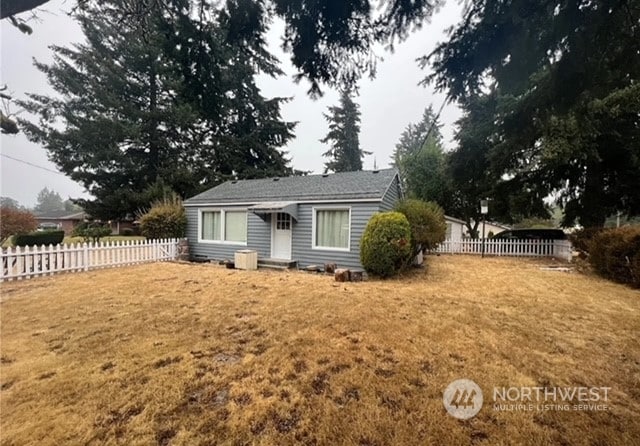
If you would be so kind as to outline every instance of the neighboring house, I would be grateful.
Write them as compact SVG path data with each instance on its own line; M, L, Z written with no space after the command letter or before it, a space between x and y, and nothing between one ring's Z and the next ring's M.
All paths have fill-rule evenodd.
M446 240L462 240L466 231L465 222L459 219L445 215L446 227L447 225L446 234Z
M360 238L369 219L375 212L391 210L401 197L402 193L397 170L381 170L249 180L229 181L184 201L188 220L187 233L191 254L194 258L216 260L233 259L235 251L248 249L257 251L259 261L276 259L286 262L296 262L298 266L321 265L328 262L337 263L339 267L361 268L359 248Z
M464 220L459 219L445 215L445 220L447 225L446 236L446 240L460 240L464 238L470 238L470 234L467 228ZM499 223L486 221L484 234L485 233L487 238L497 234L502 231L511 229L511 227ZM483 227L482 222L480 222L478 228L479 237L482 238Z
M484 225L484 236L483 233L483 224L481 220L478 226L478 233L480 234L480 238L489 238L505 230L513 229L509 226L499 223L486 221Z
M86 218L86 214L82 211L75 211L57 210L59 211L37 212L35 213L35 217L38 223L38 229L45 230L63 230L67 236L72 232L74 228Z

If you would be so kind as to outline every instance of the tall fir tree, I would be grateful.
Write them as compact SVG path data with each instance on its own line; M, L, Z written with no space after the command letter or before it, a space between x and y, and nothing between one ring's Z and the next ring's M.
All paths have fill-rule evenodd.
M26 134L47 149L51 160L72 179L81 183L96 199L77 201L86 211L97 218L112 219L132 214L171 189L185 198L230 178L249 178L289 174L291 170L281 148L293 135L294 123L283 122L279 113L283 98L265 99L253 80L258 70L272 75L279 74L275 59L265 50L263 41L256 39L233 44L226 38L232 23L228 15L202 8L195 14L187 0L173 0L157 10L146 10L141 0L114 0L83 9L77 17L87 41L68 48L54 47L54 64L36 64L57 92L55 96L32 95L22 105L40 119L34 122L22 121Z
M329 131L325 137L319 141L323 143L329 143L332 147L322 155L330 159L325 164L325 171L339 172L356 171L362 170L363 166L363 159L365 155L371 153L365 151L360 148L359 138L360 126L360 114L359 105L352 100L351 95L348 91L342 91L340 95L340 105L329 107L329 113L323 115L329 124Z
M395 147L392 157L392 166L398 170L406 191L414 197L429 201L436 201L447 211L444 201L448 193L443 189L446 184L443 180L445 157L442 141L441 127L430 105L424 111L420 122L408 124Z

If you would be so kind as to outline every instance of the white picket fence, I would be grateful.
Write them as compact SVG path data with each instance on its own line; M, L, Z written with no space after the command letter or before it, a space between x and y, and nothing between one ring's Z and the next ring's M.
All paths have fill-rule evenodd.
M3 248L0 253L0 281L9 280L23 279L65 272L87 271L94 269L114 267L150 262L174 260L177 256L179 239L162 239L160 240L136 240L73 244L64 244L43 246Z
M515 240L493 239L484 239L484 254L488 256L542 257L551 257L571 261L572 255L572 250L571 243L566 240ZM483 239L461 239L459 240L446 240L439 245L435 252L440 253L481 255L483 251Z

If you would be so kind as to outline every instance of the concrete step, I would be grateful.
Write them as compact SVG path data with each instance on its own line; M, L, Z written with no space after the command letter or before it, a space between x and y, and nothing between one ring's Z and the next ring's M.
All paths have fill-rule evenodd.
M258 259L258 268L266 268L283 270L288 269L293 269L297 268L297 261L290 260L276 259Z

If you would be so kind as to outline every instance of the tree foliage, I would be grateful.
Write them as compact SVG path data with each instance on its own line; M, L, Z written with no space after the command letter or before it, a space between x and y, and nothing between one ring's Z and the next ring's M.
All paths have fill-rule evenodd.
M53 190L51 190L45 187L38 193L36 205L34 208L34 211L40 213L48 213L46 212L65 210L65 204L60 194Z
M443 210L436 202L427 202L415 199L406 199L399 202L394 210L405 215L410 225L411 229L412 251L414 256L421 252L435 249L437 245L445 240L446 234L446 223Z
M233 44L264 42L268 24L274 16L282 19L286 25L281 45L291 56L291 61L298 71L295 80L307 79L310 83L309 93L313 96L322 95L321 84L337 87L352 88L363 74L374 75L378 58L374 51L377 43L393 47L394 42L406 38L411 30L421 27L442 4L443 0L416 0L412 1L386 0L379 4L364 0L338 2L334 0L227 0L223 2L208 0L190 1L192 10L198 12L208 11L215 15L225 15L229 20L224 39ZM170 12L184 0L128 1L125 17L144 21L149 11L161 9ZM32 9L47 2L42 0L3 0L2 18L9 17ZM103 2L96 0L77 0L78 10L86 10L98 6Z
M446 156L442 140L441 127L431 106L425 109L421 120L417 123L410 123L403 132L392 156L392 164L399 170L403 185L408 195L426 201L435 201L447 210L450 208L451 186L446 170Z
M23 209L23 208L19 203L18 201L12 198L4 196L0 196L0 207L4 208L19 209Z
M257 37L237 45L229 42L226 36L236 24L229 16L207 7L194 14L190 2L174 0L154 9L144 9L137 17L131 8L143 5L140 1L113 0L85 8L76 14L87 41L67 48L54 47L54 64L36 63L58 94L54 96L31 95L22 105L39 118L33 122L21 121L30 139L43 145L56 165L74 180L82 184L97 200L77 200L91 216L104 220L124 217L151 203L150 191L159 183L182 196L190 196L229 178L252 178L291 173L281 148L291 138L294 124L282 121L280 115L281 98L267 99L261 96L254 80L257 70L273 75L279 72L274 58L265 50L263 41Z
M78 237L82 237L84 242L90 242L90 241L95 243L100 241L100 239L108 236L112 234L111 228L103 223L98 221L87 221L81 223L74 227L72 235Z
M336 172L357 171L362 170L364 155L371 153L361 150L360 145L359 138L361 114L359 110L359 105L353 101L349 92L343 90L340 95L340 105L329 107L329 113L323 115L329 124L329 132L320 142L330 144L331 148L322 155L330 159L325 164L325 172L329 171Z
M37 227L37 222L34 215L30 212L12 207L1 206L0 209L0 241L3 241L14 235L25 234L35 230Z
M637 116L640 105L640 42L639 1L603 2L546 1L533 3L525 1L486 0L469 4L463 22L452 31L449 41L443 43L423 62L432 64L435 72L428 79L463 103L474 97L486 98L494 103L492 145L487 154L492 170L513 179L517 186L537 196L553 194L564 209L564 225L570 225L577 219L583 226L601 226L607 216L619 210L631 215L640 213L640 190L637 186L637 178L640 173L640 123Z

